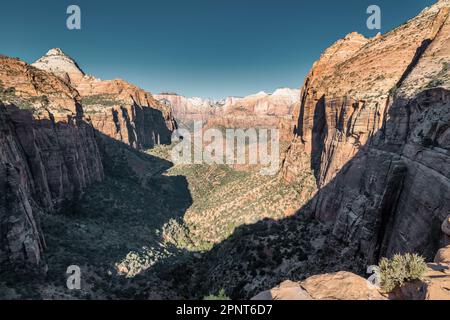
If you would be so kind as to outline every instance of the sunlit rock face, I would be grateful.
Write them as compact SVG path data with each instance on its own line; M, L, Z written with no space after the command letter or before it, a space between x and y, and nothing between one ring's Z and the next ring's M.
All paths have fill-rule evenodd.
M149 148L157 144L163 144L170 143L172 132L176 126L170 107L160 103L148 92L121 79L109 80L103 80L87 75L80 69L75 61L59 49L52 49L32 65L38 68L53 73L65 81L79 92L85 115L99 131L114 139L121 141L135 148Z
M43 70L48 71L72 83L76 82L85 76L84 72L80 68L75 61L64 53L61 49L57 48L52 48L47 53L34 63L31 65L37 68Z
M304 170L313 169L320 191L311 205L315 217L334 224L333 234L340 239L354 245L372 262L383 256L399 252L417 251L431 259L443 241L439 228L450 210L450 142L449 138L450 84L450 36L449 1L440 1L403 25L384 35L369 39L353 32L330 47L314 65L306 78L302 88L300 108L294 112L296 133L283 169L284 178L291 183Z
M282 88L270 94L262 92L244 97L229 97L219 101L197 98L189 98L170 93L155 95L155 98L172 106L175 118L181 123L188 125L194 121L203 121L206 128L275 128L280 130L280 137L282 141L291 141L294 127L293 116L292 118L293 110L298 106L300 99L300 91L296 89Z
M58 213L69 204L78 201L87 187L104 179L104 173L101 150L101 141L107 137L138 149L149 148L161 143L170 143L171 133L177 127L170 108L156 101L151 94L123 80L104 81L85 75L73 60L58 49L52 49L33 65L4 56L0 57L0 169L0 189L5 196L0 201L0 262L20 268L40 267L45 270L45 263L41 257L46 244L39 224L39 215L43 212Z

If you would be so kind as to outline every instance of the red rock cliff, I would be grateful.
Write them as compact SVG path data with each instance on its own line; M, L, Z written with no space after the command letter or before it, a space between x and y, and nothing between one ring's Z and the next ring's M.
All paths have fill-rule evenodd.
M97 130L112 138L130 145L135 148L150 148L157 144L163 144L170 143L172 132L176 127L171 108L160 103L148 92L121 79L111 80L101 80L94 77L85 75L73 59L69 57L59 49L52 49L32 65L35 67L55 74L79 92L86 119L90 121Z
M30 66L19 60L0 56L0 131L0 263L8 262L26 266L42 266L41 255L45 242L39 226L39 216L42 211L53 212L58 210L68 201L76 200L89 184L103 180L103 168L94 133L94 128L86 122L82 115L82 108L78 101L78 93L59 78Z
M354 33L332 45L313 66L302 88L301 103L296 113L296 134L283 167L283 175L288 182L295 183L296 176L303 170L314 170L319 191L310 204L315 217L334 224L333 235L343 241L353 244L372 262L383 256L398 252L416 251L430 258L442 244L439 227L450 210L450 128L450 94L449 90L450 36L449 1L440 1L403 25L384 35L369 39Z

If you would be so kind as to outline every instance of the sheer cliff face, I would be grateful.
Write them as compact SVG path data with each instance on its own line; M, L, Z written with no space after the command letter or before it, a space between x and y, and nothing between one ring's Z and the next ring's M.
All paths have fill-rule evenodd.
M154 96L157 100L164 104L169 105L173 108L173 114L176 119L184 122L195 121L205 121L214 116L220 116L223 112L223 103L219 101L218 102L211 100L199 98L196 97L192 98L182 96L172 93L161 93Z
M339 239L352 243L371 261L397 252L416 251L432 258L441 241L439 227L450 210L450 131L449 127L450 95L449 90L450 36L449 1L440 1L405 24L383 36L367 39L357 34L351 34L336 43L325 52L309 73L302 89L300 106L296 113L296 135L284 164L283 175L287 181L295 182L295 177L304 170L314 170L319 191L310 206L318 218L334 224L333 234Z
M44 212L56 212L72 201L76 201L89 185L103 180L104 174L99 146L100 138L105 135L139 149L148 148L160 143L170 143L171 134L176 125L170 108L157 102L149 93L122 80L102 81L85 75L73 60L57 49L53 49L31 66L17 59L0 56L0 245L0 263L11 263L17 266L43 266L41 255L45 245L44 238L39 226L39 213Z
M99 131L112 138L123 142L137 149L150 148L157 144L170 144L171 134L176 127L172 114L171 108L160 103L149 93L121 79L111 80L101 80L94 77L85 75L72 58L64 54L60 49L51 49L48 53L33 64L37 68L53 73L72 86L80 94L83 107L84 115L93 125Z
M66 201L75 201L88 185L103 180L103 169L92 126L87 123L82 115L82 108L78 101L78 93L59 78L30 66L20 60L1 57L0 62L0 223L0 264L5 262L26 266L42 266L41 253L45 246L44 238L39 228L39 214L43 211L54 212L60 209Z
M223 107L225 113L220 117L213 117L207 122L207 127L213 127L222 126L234 128L250 128L254 127L277 128L279 129L281 141L291 142L294 124L292 116L292 113L299 101L299 91L287 88L277 90L271 94L261 92L241 98L229 97L226 99Z

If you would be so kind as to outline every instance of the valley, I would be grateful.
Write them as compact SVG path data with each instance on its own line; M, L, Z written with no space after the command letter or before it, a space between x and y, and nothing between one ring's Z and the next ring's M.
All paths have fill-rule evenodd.
M285 186L278 176L262 176L257 168L249 169L233 169L226 165L193 165L173 166L170 162L170 150L173 146L158 146L144 153L123 146L118 148L112 144L114 158L104 159L106 178L102 183L88 188L85 194L78 202L63 209L64 215L44 214L41 218L43 232L46 236L47 250L43 256L49 267L45 276L38 276L31 286L28 279L22 283L24 292L18 291L18 297L51 299L70 298L161 298L192 297L188 289L189 281L177 284L173 290L159 296L155 293L148 292L148 282L160 286L169 271L187 264L193 264L218 243L230 237L240 225L255 223L265 218L280 219L295 214L296 207L291 204L300 202L305 193L293 186ZM79 265L82 271L83 289L74 295L65 287L66 267L73 264ZM128 166L132 157L137 166L150 166L153 172L145 171L141 177ZM313 177L309 175L304 177L304 184L313 193L315 189ZM187 286L180 293L175 290L181 286ZM139 288L144 280L146 284L142 292ZM3 284L10 291L15 291L8 287L9 280ZM5 273L2 278L10 277L10 273ZM166 287L172 287L168 279Z
M84 72L76 61L56 47L32 64L0 55L0 299L230 299L277 298L352 300L357 299L412 299L421 300L450 299L450 53L450 0L440 0L394 30L370 39L353 31L330 46L313 65L300 90L285 88L239 97L229 97L219 101L181 96L174 93L153 94L121 79L102 80ZM172 151L177 145L177 129L193 129L195 121L204 120L203 129L279 129L279 169L272 175L261 174L261 164L180 164L172 160ZM385 267L400 262L409 267L384 273L381 287L371 287L366 280L368 267ZM81 268L81 290L68 290L66 269L73 264Z

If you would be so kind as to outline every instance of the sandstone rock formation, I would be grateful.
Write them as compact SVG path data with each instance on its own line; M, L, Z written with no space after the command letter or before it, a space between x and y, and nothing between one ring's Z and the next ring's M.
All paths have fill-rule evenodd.
M160 93L153 96L162 103L172 107L174 116L178 121L186 123L193 121L207 121L210 117L219 116L224 113L223 101L216 101L208 99L204 99L197 97L190 98L178 95L174 93Z
M73 59L63 53L61 49L57 48L51 49L43 56L34 63L32 65L39 69L48 71L62 78L67 82L75 84L85 76L85 74Z
M387 298L379 292L377 288L372 285L365 279L349 272L339 272L335 273L313 276L301 282L293 282L289 281L283 282L280 286L268 291L263 292L251 299L254 300L386 300Z
M224 107L228 112L239 111L244 111L255 115L266 116L266 115L273 116L287 116L291 115L294 107L299 101L300 98L299 94L300 94L299 90L287 88L281 88L276 90L271 94L262 91L258 93L241 98L233 97L229 97L225 99Z
M157 144L165 144L170 143L172 131L177 127L172 115L171 108L160 103L149 93L121 79L109 80L101 80L91 76L85 75L74 61L59 49L52 49L32 65L38 68L53 73L64 80L79 92L84 114L87 120L91 122L96 129L110 137L128 144L137 149L150 148Z
M296 134L283 167L283 175L287 182L295 183L295 179L302 171L312 169L315 174L319 191L308 209L320 220L333 225L333 236L355 248L366 257L366 266L375 263L381 257L400 252L419 252L431 260L444 241L439 231L442 222L450 211L450 142L449 138L450 88L450 1L443 0L428 8L402 26L384 35L369 39L355 33L350 34L330 47L314 65L306 79L302 89L300 106L294 113L296 120Z
M450 214L449 217L448 215L442 224L442 231L445 235L450 237Z
M263 291L250 300L261 300L259 301L266 300L312 300L312 298L306 290L302 287L300 283L287 280L279 285L279 286L267 291Z
M232 128L249 128L253 127L268 128L278 128L280 131L280 137L282 141L291 142L294 126L292 115L293 111L299 103L300 96L299 90L285 88L281 88L270 94L262 92L241 98L235 97L228 97L222 101L204 100L200 98L188 98L174 94L165 94L155 95L155 98L161 101L165 101L173 107L175 117L181 123L189 124L190 122L202 120L206 123L204 128L219 128L223 127Z
M450 271L449 267L443 264L435 263L430 263L426 274L422 280L417 280L406 283L389 294L384 294L380 292L378 288L372 285L365 279L349 272L339 272L331 274L318 275L310 277L303 281L299 282L286 281L275 288L261 293L252 298L252 300L389 300L450 300Z
M147 92L122 80L102 81L85 75L73 60L58 49L52 49L32 66L17 59L0 56L0 167L0 224L0 262L17 267L46 266L41 257L45 245L44 236L40 230L39 215L43 212L56 213L72 202L78 200L88 186L103 180L104 176L102 160L111 149L105 142L107 137L123 142L135 148L149 148L160 143L170 143L171 134L176 126L170 108L159 103Z
M4 57L0 57L0 152L0 227L0 263L13 263L18 266L43 266L41 255L45 242L39 226L39 214L43 211L54 212L62 208L66 202L76 200L89 184L103 180L103 169L93 127L84 121L81 107L78 102L78 93L59 78L30 66L20 60Z
M450 266L450 245L448 246L440 249L436 255L434 259L434 262L440 264L449 264Z
M348 272L336 272L338 273L313 276L307 279L301 283L302 287L316 300L385 300L385 296L381 295L377 288L373 286L364 278Z

